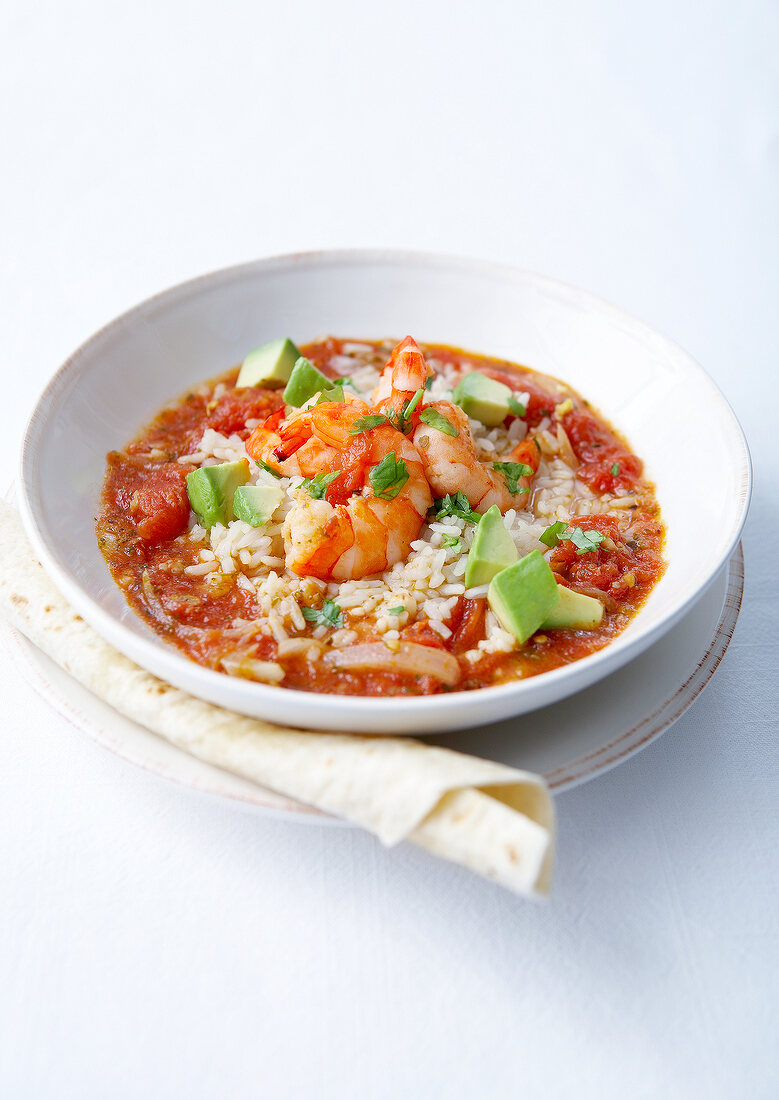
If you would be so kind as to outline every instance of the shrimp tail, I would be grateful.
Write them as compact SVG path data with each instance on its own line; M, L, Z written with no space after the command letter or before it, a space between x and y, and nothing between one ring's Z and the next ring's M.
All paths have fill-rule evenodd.
M385 414L392 413L400 417L408 403L420 389L424 389L428 378L432 376L432 372L415 340L408 335L403 341L396 345L381 375L379 383L373 395L372 400L375 407Z

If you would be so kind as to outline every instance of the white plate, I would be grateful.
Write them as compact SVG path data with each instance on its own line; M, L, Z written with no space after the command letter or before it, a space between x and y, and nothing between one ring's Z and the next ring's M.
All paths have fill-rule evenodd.
M525 716L435 739L437 743L543 774L556 794L602 774L652 742L684 712L710 680L728 646L738 616L743 590L743 557L739 548L728 566L690 612L661 641L603 682L573 697ZM11 663L52 706L90 737L124 759L184 786L267 813L318 824L344 824L300 803L197 760L120 715L85 690L1 619L0 630Z
M414 734L449 731L530 711L557 701L611 673L661 637L704 592L731 556L745 519L751 484L748 450L733 413L708 376L686 353L636 320L581 291L512 268L444 257L378 252L334 252L275 258L215 273L163 293L128 312L93 337L60 369L41 397L25 436L22 453L20 506L28 533L47 571L82 616L121 651L156 674L191 693L237 711L314 728ZM570 382L628 436L656 485L667 528L667 570L641 612L608 647L568 666L515 683L469 692L421 698L384 699L318 695L257 684L204 669L164 644L127 606L97 547L93 529L107 451L122 445L169 399L242 359L247 350L282 333L304 342L326 331L358 338L412 333L423 341L444 342L525 363Z

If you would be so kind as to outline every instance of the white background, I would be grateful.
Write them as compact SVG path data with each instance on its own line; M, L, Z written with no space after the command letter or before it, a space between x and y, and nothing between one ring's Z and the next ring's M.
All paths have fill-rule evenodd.
M330 246L381 245L446 251L508 261L590 289L651 323L695 354L719 383L744 425L756 464L756 490L746 535L747 597L731 649L705 694L665 737L619 769L559 799L560 852L554 900L538 908L408 847L387 852L360 832L288 825L197 797L128 766L93 745L0 667L0 1097L239 1098L767 1097L779 1094L779 1046L776 1039L777 939L777 461L779 13L769 2L407 2L69 2L6 0L0 7L0 366L6 396L0 408L2 486L11 481L24 420L42 384L72 349L107 320L152 292L203 271L268 254Z

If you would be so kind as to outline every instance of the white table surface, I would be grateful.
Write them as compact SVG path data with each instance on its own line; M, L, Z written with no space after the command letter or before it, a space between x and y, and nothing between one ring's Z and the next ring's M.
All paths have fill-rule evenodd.
M201 798L132 768L89 742L3 667L0 672L0 1097L239 1098L767 1097L779 1095L779 1045L776 1040L777 938L777 456L779 20L775 3L482 2L477 5L401 0L381 8L357 0L126 4L8 0L0 9L0 363L4 386L0 483L10 483L23 422L42 384L71 350L102 323L152 292L200 272L262 255L321 247L375 245L439 250L506 260L591 289L653 324L695 354L725 391L748 433L756 468L756 491L745 537L747 590L731 651L703 696L666 736L617 770L559 798L559 865L552 903L536 907L407 846L389 852L360 832L290 825Z

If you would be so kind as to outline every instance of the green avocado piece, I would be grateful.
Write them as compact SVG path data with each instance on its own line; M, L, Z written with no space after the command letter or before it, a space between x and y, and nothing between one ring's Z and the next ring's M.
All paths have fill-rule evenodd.
M518 553L515 543L504 525L501 513L497 505L493 505L479 520L468 556L464 580L466 589L490 583L496 574L517 561Z
M276 486L264 485L251 485L245 484L235 489L232 505L235 518L243 521L254 527L261 527L268 523L281 502L283 495L282 490Z
M187 490L191 506L203 526L209 528L218 523L226 524L234 518L232 503L236 488L247 483L250 475L248 461L244 460L202 467L189 473L186 478Z
M464 410L468 416L480 421L486 426L493 427L502 423L511 411L508 399L513 396L509 387L478 372L470 372L462 377L454 392L453 401Z
M286 383L289 379L296 361L301 357L300 351L289 338L281 338L266 344L250 352L243 361L236 383L236 388L262 385L271 388L277 388Z
M487 597L489 605L506 631L513 634L522 645L538 630L559 602L558 586L553 573L540 551L535 550L495 575L490 584Z
M597 599L571 590L558 584L559 600L557 605L547 616L541 625L542 629L560 628L565 627L575 629L593 629L599 625L602 620L604 612L603 604Z
M307 358L300 356L295 363L283 394L285 403L299 408L316 393L326 391L335 387L336 381L328 378L313 366Z

